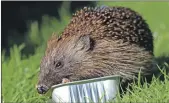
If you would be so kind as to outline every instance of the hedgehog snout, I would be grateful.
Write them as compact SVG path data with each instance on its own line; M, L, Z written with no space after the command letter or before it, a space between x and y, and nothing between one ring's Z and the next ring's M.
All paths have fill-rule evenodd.
M48 87L44 85L37 85L36 88L39 94L44 94L48 91Z

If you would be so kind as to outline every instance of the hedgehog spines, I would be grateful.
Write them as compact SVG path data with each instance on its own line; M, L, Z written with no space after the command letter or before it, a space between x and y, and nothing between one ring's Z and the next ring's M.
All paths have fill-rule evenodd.
M150 30L148 25L142 17L141 15L134 11L129 8L123 7L118 6L114 7L100 6L102 7L94 7L96 8L89 7L85 7L74 14L72 19L70 23L65 30L66 31L62 34L66 34L74 35L78 32L80 31L81 35L82 34L86 32L96 32L94 33L98 35L94 35L96 36L105 37L110 37L116 39L121 39L125 41L123 42L128 42L135 43L143 47L147 50L153 52L153 39L152 34Z

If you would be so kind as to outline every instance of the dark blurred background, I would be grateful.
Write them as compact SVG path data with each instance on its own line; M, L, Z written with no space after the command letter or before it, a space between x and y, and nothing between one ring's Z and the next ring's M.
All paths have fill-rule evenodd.
M57 18L57 19L61 19L60 18L58 14L58 10L61 6L63 2L61 1L53 1L49 2L41 1L2 1L1 4L1 22L2 20L1 29L2 41L1 46L2 44L2 50L4 50L8 53L7 54L9 53L9 48L16 44L18 45L24 42L24 38L28 29L28 24L27 26L28 21L32 21L37 20L35 21L41 22L42 16L45 15L53 16ZM71 13L73 13L78 9L83 7L84 6L94 6L95 4L95 2L89 1L72 1L71 4Z

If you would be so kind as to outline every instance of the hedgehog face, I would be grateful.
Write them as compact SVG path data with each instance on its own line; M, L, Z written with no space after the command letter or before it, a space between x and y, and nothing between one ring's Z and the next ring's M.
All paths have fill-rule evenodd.
M62 79L66 78L72 80L70 81L74 81L75 71L78 71L78 67L79 69L83 64L82 63L85 59L83 58L87 58L87 55L86 55L91 48L91 42L89 36L90 35L83 35L78 37L76 36L70 37L60 40L57 41L57 44L55 41L55 46L48 48L48 52L46 54L43 58L41 62L40 68L39 79L37 87L38 92L41 94L42 94L46 93L49 88L53 85L57 85L56 84L62 83Z

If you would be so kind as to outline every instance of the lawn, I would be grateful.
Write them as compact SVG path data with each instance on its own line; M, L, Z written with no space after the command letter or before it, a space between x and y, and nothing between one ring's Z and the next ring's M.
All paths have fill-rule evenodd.
M59 34L69 22L71 18L71 14L69 11L69 2L65 2L60 9L59 13L61 17L61 22L54 17L50 17L46 15L42 17L43 21L40 26L36 21L28 24L30 24L28 35L27 37L27 41L19 46L15 45L10 49L10 56L8 57L5 56L5 50L2 51L2 98L4 102L44 102L49 100L51 95L51 90L45 95L39 95L36 90L35 87L39 70L40 60L44 53L47 39L51 36L52 32L56 32ZM169 43L168 45L169 37L169 11L168 13L169 7L169 2L98 2L97 5L118 6L122 6L129 7L138 12L142 15L149 25L153 33L154 39L154 53L156 57L163 56L161 55L169 56ZM126 94L123 94L123 98L117 96L117 102L164 102L169 103L169 76L164 72L165 76L165 80L161 81L157 78L153 78L152 84L145 83L141 86L139 82L137 83L131 84L133 90L128 90ZM26 47L29 42L33 45L36 45L36 50L35 48L34 54L27 56L23 53L21 51Z

